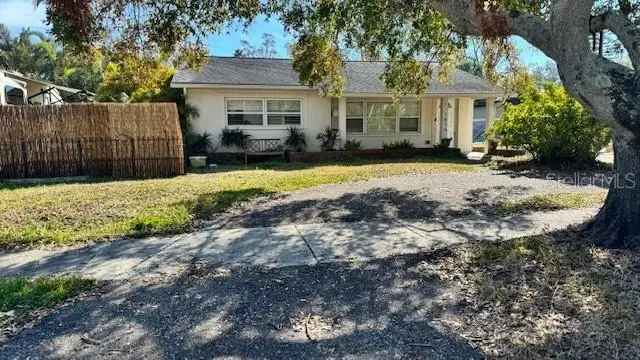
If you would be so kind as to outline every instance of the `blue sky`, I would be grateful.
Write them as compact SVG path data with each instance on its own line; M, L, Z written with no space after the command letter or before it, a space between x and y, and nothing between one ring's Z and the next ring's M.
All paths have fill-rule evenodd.
M246 29L238 25L229 26L222 33L209 36L207 43L211 54L221 56L231 56L235 50L239 48L242 40L246 40L255 46L260 45L262 34L269 33L275 36L278 57L287 57L287 44L293 41L292 37L284 31L283 25L274 19L269 20L261 17ZM0 0L0 22L8 26L11 32L15 34L25 27L46 32L48 28L44 22L45 12L42 6L35 8L32 0ZM538 66L550 61L546 56L523 40L518 38L515 41L520 53L523 62L532 67Z

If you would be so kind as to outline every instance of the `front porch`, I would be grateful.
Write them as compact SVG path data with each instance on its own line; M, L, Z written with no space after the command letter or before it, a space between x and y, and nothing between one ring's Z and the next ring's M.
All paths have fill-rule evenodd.
M450 147L459 148L463 154L471 153L479 144L474 144L474 101L481 98L487 102L486 119L495 118L495 97L476 98L472 97L448 96L405 97L395 104L390 96L367 96L356 94L348 95L332 99L331 120L332 127L338 129L343 147L345 141L359 141L363 149L380 149L386 143L401 141L409 141L417 148L430 148L443 143L443 139L450 139Z

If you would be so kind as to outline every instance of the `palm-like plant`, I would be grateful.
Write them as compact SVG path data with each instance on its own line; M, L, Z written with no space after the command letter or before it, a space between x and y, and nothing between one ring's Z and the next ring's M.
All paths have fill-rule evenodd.
M56 60L58 56L59 50L55 43L45 35L43 33L31 30L29 28L23 29L17 37L12 37L8 29L4 24L0 24L0 67L5 69L19 72L29 76L45 80L53 81L55 76Z
M8 69L10 64L9 54L10 54L13 47L12 39L8 28L4 24L0 24L0 68Z

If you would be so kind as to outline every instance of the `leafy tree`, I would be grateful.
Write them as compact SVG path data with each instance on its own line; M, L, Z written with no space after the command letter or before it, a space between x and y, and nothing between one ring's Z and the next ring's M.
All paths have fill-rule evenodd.
M100 101L111 102L146 102L158 99L166 99L170 90L168 86L175 71L173 67L166 65L162 58L156 57L140 57L135 54L122 54L119 59L110 62L106 65L103 76L103 80L97 92L97 99Z
M98 50L91 51L81 55L74 54L70 51L62 50L58 57L54 82L57 84L73 88L80 89L96 93L102 80L105 60L105 56Z
M204 59L204 39L208 33L218 31L226 23L239 18L250 22L258 13L277 14L298 39L293 61L304 83L319 86L330 94L341 94L343 86L344 49L360 49L375 57L383 57L389 62L382 80L396 94L419 94L425 91L427 81L434 72L443 77L455 67L469 35L498 40L517 34L542 51L557 63L560 77L568 92L596 117L612 127L616 156L616 174L621 179L634 178L633 182L620 186L613 182L606 203L589 230L591 236L600 245L615 247L640 247L640 157L640 87L638 67L640 63L640 0L316 0L195 0L189 1L157 0L141 1L137 0L99 1L37 0L47 5L47 16L54 34L68 44L79 47L95 44L125 43L136 49L155 47L165 53L176 53L180 48L179 57L193 65ZM631 67L624 66L593 49L591 34L607 30L614 34L628 55Z
M610 131L596 120L574 99L570 97L562 86L549 83L541 89L531 85L520 94L520 103L516 105L508 104L501 118L493 123L489 131L490 136L500 139L503 145L524 148L533 155L535 159L543 163L562 164L593 163L599 151L610 142Z
M0 24L0 68L16 71L28 76L66 86L95 92L102 79L102 54L98 51L92 51L87 54L75 55L63 48L52 39L41 33L32 31L24 28L16 38L12 37L8 29L4 24Z
M40 32L33 31L27 28L22 30L17 37L12 37L8 29L4 24L0 24L0 67L9 70L16 71L35 78L43 80L53 81L55 77L56 64L58 53L56 44Z
M120 58L107 64L103 76L103 80L98 89L96 96L98 101L109 102L129 102L133 103L144 102L176 102L181 122L181 128L186 142L191 136L191 119L200 115L196 108L188 104L181 89L174 89L169 86L176 69L167 64L166 58L161 57L143 56L133 53L120 54Z

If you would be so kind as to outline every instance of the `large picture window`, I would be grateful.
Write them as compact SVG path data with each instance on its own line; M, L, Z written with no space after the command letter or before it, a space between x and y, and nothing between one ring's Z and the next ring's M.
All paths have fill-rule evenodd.
M226 102L227 124L231 126L245 125L254 126L287 126L302 125L301 100L269 99L228 99Z
M402 133L419 133L421 130L421 116L420 111L421 103L417 100L405 100L396 105L392 102L370 101L348 101L346 110L347 133L354 134L364 134L374 136L382 136L393 135L397 132Z

